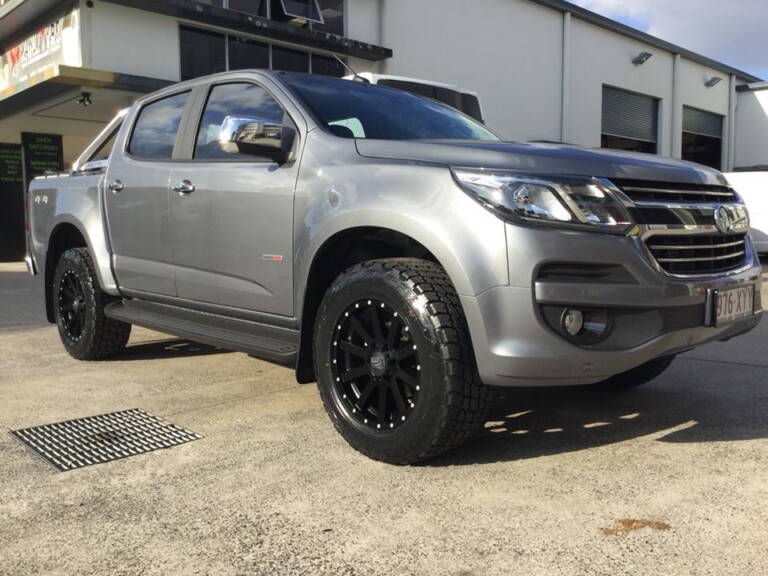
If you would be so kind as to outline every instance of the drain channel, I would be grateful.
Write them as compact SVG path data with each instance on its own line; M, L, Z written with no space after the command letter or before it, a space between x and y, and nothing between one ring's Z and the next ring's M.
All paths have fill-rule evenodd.
M42 459L61 472L107 462L185 443L202 438L195 433L182 428L139 409L122 411L17 430L10 430L11 434Z

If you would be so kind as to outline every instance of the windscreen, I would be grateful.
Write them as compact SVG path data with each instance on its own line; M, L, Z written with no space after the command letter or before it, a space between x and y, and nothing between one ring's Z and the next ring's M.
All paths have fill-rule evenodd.
M367 84L308 75L286 74L280 76L318 122L339 136L391 140L475 140L498 141L498 137L481 125L448 106L398 90Z

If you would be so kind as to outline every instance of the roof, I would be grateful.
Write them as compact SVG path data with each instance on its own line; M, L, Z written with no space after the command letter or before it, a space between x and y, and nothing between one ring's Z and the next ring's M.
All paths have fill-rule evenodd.
M747 84L736 87L737 92L752 92L757 91L768 90L768 82L759 82L755 83Z
M563 12L568 12L581 19L601 27L632 38L675 54L679 55L687 60L695 62L730 75L734 75L749 83L762 83L762 79L751 74L727 65L676 45L606 17L600 15L564 0L529 0L538 4Z

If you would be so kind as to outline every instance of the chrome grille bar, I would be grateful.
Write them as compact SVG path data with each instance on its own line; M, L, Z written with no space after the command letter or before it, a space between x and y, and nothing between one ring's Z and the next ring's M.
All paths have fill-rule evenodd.
M730 199L734 197L733 192L727 191L706 191L675 189L652 188L626 187L622 189L631 196L633 192L638 193L665 194L683 195L688 194L693 194L703 196L709 196L713 197L726 198Z
M740 251L735 253L722 256L711 257L705 258L657 258L658 263L670 263L693 262L703 262L718 261L733 258L744 255L746 253L744 251Z

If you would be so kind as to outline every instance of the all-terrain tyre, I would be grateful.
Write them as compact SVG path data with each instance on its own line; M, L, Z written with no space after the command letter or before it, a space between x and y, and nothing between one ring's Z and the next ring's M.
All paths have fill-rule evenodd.
M365 262L348 269L335 280L324 296L318 315L314 337L314 359L318 386L325 408L341 435L357 450L374 459L395 464L412 464L432 458L463 443L484 423L492 391L482 384L477 373L471 340L459 299L447 275L440 266L426 260L399 258Z
M82 360L93 360L111 357L126 347L131 331L131 325L108 318L104 313L104 307L114 299L101 290L92 259L86 248L74 248L64 252L57 263L51 288L53 298L54 316L62 343L69 354L75 358Z
M663 373L672 363L677 355L669 355L653 359L630 370L616 375L598 383L586 386L590 389L602 392L614 392L623 391L635 388L651 381Z

